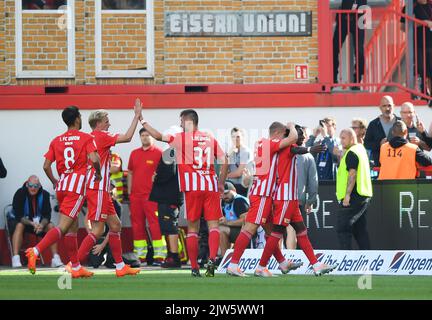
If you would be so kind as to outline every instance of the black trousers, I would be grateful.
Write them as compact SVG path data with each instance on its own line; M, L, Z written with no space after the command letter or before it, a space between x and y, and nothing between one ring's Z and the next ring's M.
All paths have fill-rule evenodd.
M363 203L352 204L350 207L340 207L337 213L337 224L336 229L338 237L339 245L341 250L352 250L352 237L354 236L360 250L370 250L370 242L368 233L367 228L367 220L366 218L368 203L363 202ZM361 216L355 223L351 225L351 219L361 211L364 206L366 206L366 210Z
M350 43L354 43L354 50L350 49L351 58L353 55L355 59L354 69L351 74L354 74L354 82L357 83L361 82L364 74L365 61L364 52L365 30L358 28L358 21L352 16L350 16L349 28L350 38ZM339 15L336 16L336 26L333 38L333 77L334 83L338 83L339 57L340 51L345 41L348 34L348 18L346 14L343 14L339 23ZM357 73L357 65L359 73ZM350 78L348 82L352 82ZM339 32L339 28L342 30Z

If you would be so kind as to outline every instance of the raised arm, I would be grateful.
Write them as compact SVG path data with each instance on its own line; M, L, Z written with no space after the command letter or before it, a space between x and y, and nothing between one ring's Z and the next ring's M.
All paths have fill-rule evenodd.
M135 102L134 111L134 117L129 128L126 133L123 134L119 134L117 138L117 143L127 143L131 141L136 129L138 122L140 119L142 108L142 104L139 98L137 98Z

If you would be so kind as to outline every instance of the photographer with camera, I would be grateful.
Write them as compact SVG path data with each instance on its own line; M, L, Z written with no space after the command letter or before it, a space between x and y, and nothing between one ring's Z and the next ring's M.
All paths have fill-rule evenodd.
M334 180L337 168L338 162L338 153L334 153L335 149L339 149L339 145L336 135L336 123L335 118L327 117L319 121L319 126L314 129L313 133L310 137L306 144L307 147L311 147L315 145L320 144L326 147L325 151L318 153L315 157L317 167L318 177L319 180Z

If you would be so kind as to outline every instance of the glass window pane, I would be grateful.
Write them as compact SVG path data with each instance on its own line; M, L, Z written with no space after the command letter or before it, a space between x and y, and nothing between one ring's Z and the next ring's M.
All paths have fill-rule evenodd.
M67 4L67 0L22 0L22 9L25 10L55 10L62 6Z
M145 4L145 0L102 0L102 9L105 10L143 10L146 8Z

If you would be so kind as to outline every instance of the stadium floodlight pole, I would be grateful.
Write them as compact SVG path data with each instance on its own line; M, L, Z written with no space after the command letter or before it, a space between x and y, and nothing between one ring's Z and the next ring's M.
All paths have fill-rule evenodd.
M408 49L408 68L407 72L408 88L413 89L415 89L415 81L418 79L414 79L414 46L411 44L414 44L414 24L412 20L407 19L405 20L408 24L407 25L408 36L407 34L408 39L407 40L408 46L407 51ZM414 6L413 1L406 1L406 12L407 16L412 17L414 16L414 12L413 10Z

